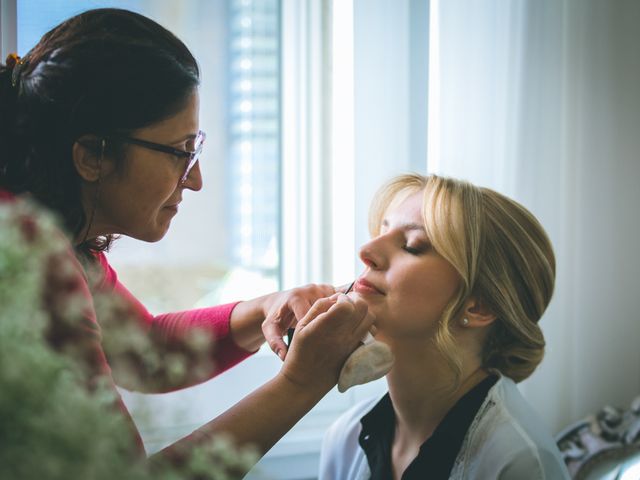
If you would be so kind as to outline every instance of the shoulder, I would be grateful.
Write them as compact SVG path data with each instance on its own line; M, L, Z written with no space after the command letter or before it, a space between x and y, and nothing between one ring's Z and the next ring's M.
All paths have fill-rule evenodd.
M109 290L113 290L118 282L118 277L116 272L110 265L104 252L97 252L93 254L94 259L95 279L95 286L100 290L106 289Z
M0 204L5 203L7 203L15 201L15 199L14 195L6 190L1 189L0 187Z
M15 197L10 201L0 200L0 256L5 258L4 266L11 275L0 278L0 291L4 288L13 292L12 299L19 303L20 312L33 312L26 315L46 322L46 341L58 351L67 349L87 361L89 366L103 373L105 364L100 345L100 329L96 321L94 305L83 267L75 256L72 245L52 214L28 198Z
M341 415L328 429L324 437L323 448L337 450L348 443L353 443L358 444L358 439L361 429L360 419L371 410L380 399L380 397L375 397L361 402L355 405Z
M361 418L369 412L380 400L380 395L361 402L355 405L340 416L329 428L325 434L322 446L320 462L320 479L339 478L358 478L361 471L367 468L367 460L359 444L359 437L361 430Z
M361 418L365 415L384 397L380 395L361 401L342 414L334 423L331 428L343 428L351 427L355 425L359 426Z
M0 227L1 239L7 243L16 250L30 251L35 256L48 257L62 253L72 252L72 247L67 237L58 224L56 216L26 195L16 196L6 191L0 189Z
M493 478L508 479L528 478L543 479L558 479L569 478L556 444L541 418L522 396L513 381L506 377L502 377L490 391L473 424L465 441L466 459L477 471L477 478L488 475Z

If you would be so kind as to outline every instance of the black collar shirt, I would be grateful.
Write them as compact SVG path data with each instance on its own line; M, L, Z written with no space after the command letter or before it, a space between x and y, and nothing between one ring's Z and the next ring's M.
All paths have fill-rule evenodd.
M486 378L463 396L448 412L431 436L422 445L417 456L403 473L402 480L428 479L433 480L447 480L449 476L467 431L491 388L499 378L493 375ZM361 419L362 428L359 438L359 443L366 455L371 472L371 480L388 480L392 478L391 451L395 428L395 415L390 397L388 393Z

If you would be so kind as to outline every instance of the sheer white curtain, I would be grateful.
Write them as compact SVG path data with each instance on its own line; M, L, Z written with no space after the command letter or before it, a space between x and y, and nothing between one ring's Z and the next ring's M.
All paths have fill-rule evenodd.
M640 176L640 28L640 2L623 0L608 2L596 0L486 0L479 2L460 0L431 1L429 128L429 171L468 179L501 191L517 199L533 211L547 228L557 254L557 284L554 298L541 323L548 342L547 359L521 389L554 431L606 404L625 406L640 392L640 315L638 311L640 259L638 252L640 192L636 185Z

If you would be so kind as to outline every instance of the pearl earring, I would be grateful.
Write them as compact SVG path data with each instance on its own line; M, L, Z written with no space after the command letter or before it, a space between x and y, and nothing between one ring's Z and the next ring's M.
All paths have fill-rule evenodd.
M463 326L467 326L469 324L469 320L467 318L463 318L462 320L462 324Z

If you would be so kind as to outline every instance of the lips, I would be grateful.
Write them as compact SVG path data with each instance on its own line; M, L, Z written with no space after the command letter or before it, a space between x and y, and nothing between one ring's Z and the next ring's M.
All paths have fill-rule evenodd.
M354 290L359 293L366 294L372 294L385 295L384 291L382 290L372 283L363 278L359 278L354 286Z

